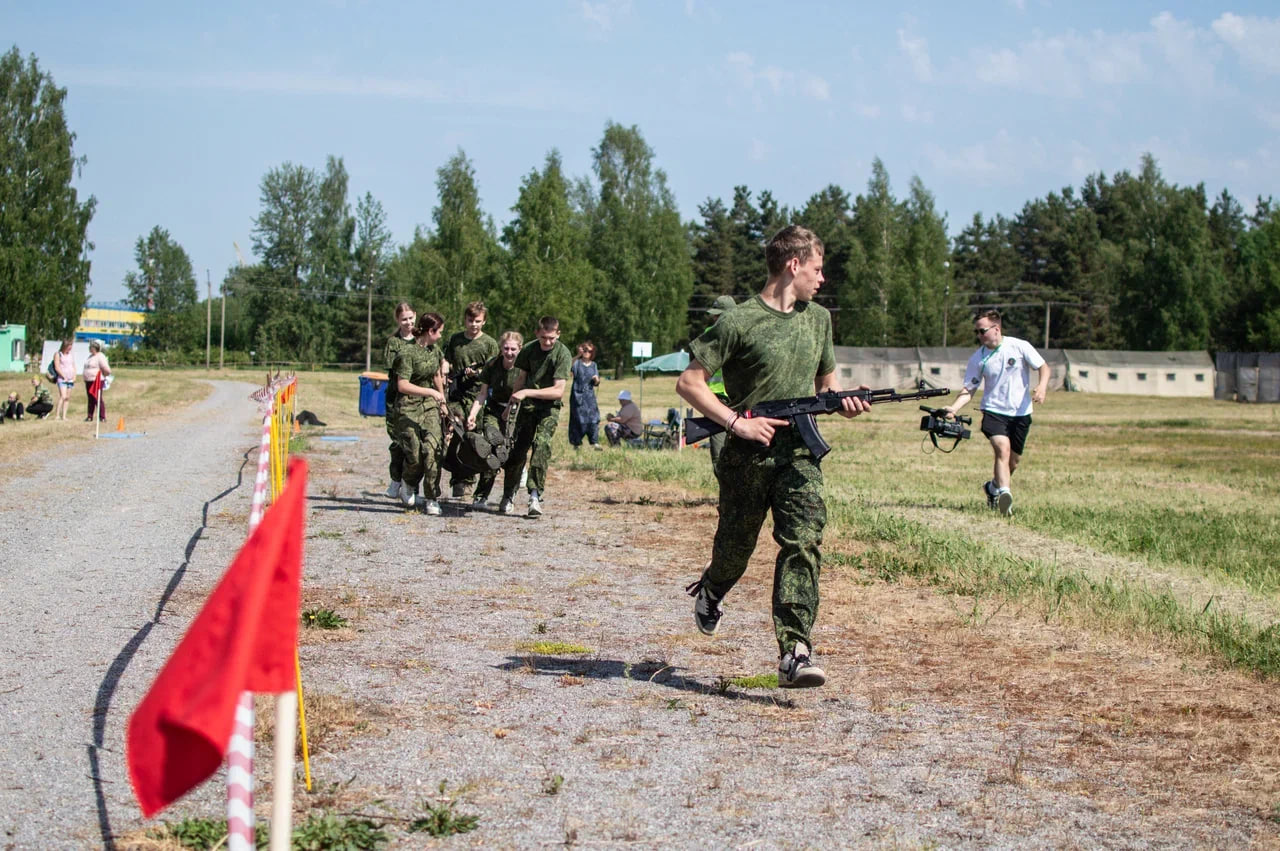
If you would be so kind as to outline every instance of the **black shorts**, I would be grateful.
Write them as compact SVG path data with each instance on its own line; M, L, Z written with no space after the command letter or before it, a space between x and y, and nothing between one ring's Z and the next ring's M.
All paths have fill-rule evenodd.
M1009 438L1012 452L1019 455L1023 454L1025 443L1032 421L1031 415L1015 416L1008 416L984 410L981 429L982 433L989 438L995 436L1005 436Z

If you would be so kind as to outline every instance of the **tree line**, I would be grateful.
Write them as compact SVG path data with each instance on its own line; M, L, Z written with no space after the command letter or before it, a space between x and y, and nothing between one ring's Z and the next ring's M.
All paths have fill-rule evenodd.
M488 304L490 329L530 331L541 314L557 315L566 341L593 338L606 365L628 364L631 340L651 340L657 352L683 345L707 325L706 309L718 294L749 298L764 281L763 243L790 222L809 226L824 239L826 280L818 299L833 311L837 344L861 346L972 345L968 326L976 308L1000 307L1012 332L1052 347L1151 350L1193 349L1280 350L1280 214L1270 198L1257 197L1250 214L1226 189L1210 202L1202 185L1187 188L1165 181L1153 156L1143 156L1136 173L1099 174L1026 203L1013 217L976 215L952 238L930 190L914 176L900 198L878 157L862 194L831 184L794 209L778 203L771 191L736 186L730 200L707 198L693 221L683 222L665 174L638 127L608 122L591 158L590 175L568 176L556 150L523 177L508 223L500 230L483 210L474 166L461 149L436 171L437 205L407 243L395 244L379 201L367 192L353 202L343 158L331 155L321 169L287 162L263 175L251 240L256 262L231 267L222 280L227 350L259 362L362 363L391 329L391 308L397 300L442 313L455 328L470 300ZM78 199L69 181L85 160L75 157L60 105L66 92L14 49L0 61L0 123L0 317L26 320L32 338L57 337L75 325L85 302L91 244L83 237L95 201ZM150 309L140 359L202 357L206 314L186 252L161 225L136 240L135 263L124 280L131 306Z

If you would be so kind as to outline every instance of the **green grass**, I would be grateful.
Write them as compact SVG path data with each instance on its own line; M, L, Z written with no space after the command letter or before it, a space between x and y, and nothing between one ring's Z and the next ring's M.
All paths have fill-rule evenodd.
M591 648L572 643L551 641L536 641L532 642L521 642L516 649L544 656L577 655L588 655L594 652Z
M335 630L348 626L348 619L329 608L313 607L304 610L301 614L301 622L304 627L326 630Z
M952 455L922 453L919 412L911 405L881 405L852 423L828 416L819 423L834 452L823 462L829 517L825 541L829 564L842 564L838 553L857 549L864 554L843 564L884 582L924 582L944 592L984 600L1012 600L1046 620L1064 619L1093 628L1156 636L1194 653L1207 653L1234 665L1271 676L1280 675L1280 625L1259 616L1252 620L1173 595L1162 582L1106 576L1057 563L1055 540L1142 565L1155 574L1186 577L1209 588L1233 589L1269 606L1280 586L1280 502L1274 482L1280 479L1280 456L1274 446L1280 426L1280 408L1201 400L1058 394L1038 409L1023 466L1014 479L1017 512L1011 523L1029 533L1002 545L984 535L993 519L981 501L979 486L990 475L991 451L975 427L975 436ZM697 449L681 453L622 451L571 455L571 465L603 477L669 482L712 496L716 491L707 454ZM669 379L646 380L646 417L676 403ZM922 511L940 519L928 525L913 519ZM1048 545L1019 543L1033 535Z
M778 688L778 677L776 673L730 677L726 679L727 685L743 689L773 689Z

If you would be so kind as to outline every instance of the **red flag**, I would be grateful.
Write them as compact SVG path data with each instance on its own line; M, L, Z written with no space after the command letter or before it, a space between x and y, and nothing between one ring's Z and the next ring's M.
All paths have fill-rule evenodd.
M285 490L250 536L130 718L126 737L127 759L133 787L144 815L150 817L210 777L224 760L234 725L235 706L241 691L272 693L291 691L296 685L294 661L299 617L303 530L307 466L303 459L292 461Z

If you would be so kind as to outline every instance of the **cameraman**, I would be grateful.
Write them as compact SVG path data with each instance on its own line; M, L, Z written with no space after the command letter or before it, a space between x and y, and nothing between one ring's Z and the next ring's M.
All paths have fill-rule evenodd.
M974 321L974 331L981 345L968 361L963 388L953 404L942 409L951 418L965 406L980 384L984 382L982 433L988 437L994 453L993 478L983 485L989 508L998 509L1005 517L1012 514L1011 476L1018 466L1032 421L1032 403L1044 403L1051 372L1050 367L1029 342L1002 334L1000 313L994 309L978 314ZM1038 372L1038 381L1034 389L1030 390L1030 374L1033 369Z

